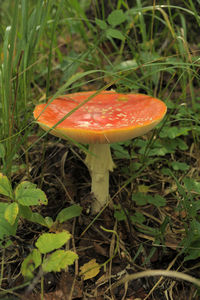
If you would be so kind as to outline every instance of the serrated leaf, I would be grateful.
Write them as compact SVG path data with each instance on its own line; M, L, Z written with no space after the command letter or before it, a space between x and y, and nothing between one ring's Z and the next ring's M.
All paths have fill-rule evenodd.
M63 250L57 250L46 258L44 260L42 266L43 271L46 272L52 272L52 271L56 272L60 272L62 269L66 269L66 267L73 264L76 259L78 259L78 255L72 251L68 250L67 251Z
M191 192L192 192L192 191L197 193L200 194L200 182L198 182L191 178L186 177L186 178L183 179L184 184L187 190Z
M10 204L9 203L5 211L4 215L5 219L10 223L8 224L14 225L15 222L19 211L19 207L17 203L15 202L14 202Z
M80 269L81 270L79 274L81 276L83 276L83 280L85 280L90 279L94 277L98 274L100 270L100 266L96 261L96 259L94 259L90 260L87 264L86 262L82 267L81 265Z
M1 173L0 174L0 194L5 195L3 196L7 196L11 198L12 198L13 193L12 191L12 187L10 182L8 178Z
M123 221L127 219L125 212L122 210L115 210L114 214L114 218L115 217L117 221Z
M66 244L69 239L70 239L71 235L69 232L65 231L57 233L45 233L41 235L38 239L36 243L36 247L38 248L40 252L44 254L50 252L59 248Z
M99 25L100 29L105 30L106 30L108 26L106 22L103 20L96 18L95 17L95 21L98 27Z
M106 34L107 38L112 38L119 39L123 41L124 41L125 37L124 36L119 30L111 28L110 28L106 30Z
M82 209L82 207L78 205L72 205L72 206L65 208L59 212L59 214L57 216L56 221L60 222L61 223L66 221L70 219L75 217L80 216Z
M169 147L164 147L164 146L161 148L155 148L150 150L148 154L148 156L164 156L168 153L169 153L173 152L173 149L169 149Z
M171 139L175 139L175 138L180 136L183 135L188 135L188 131L191 131L192 129L192 127L180 127L180 128L176 126L173 126L169 127L163 128L161 132L160 131L160 136L161 138L165 138L167 137Z
M13 225L9 224L9 223L4 217L5 212L9 204L7 203L0 202L0 240L4 238L5 236L14 235L16 234L17 224L17 222L16 221Z
M124 10L119 9L117 10L115 10L110 13L107 19L108 23L112 26L114 27L121 24L122 23L126 20L126 16L123 11Z
M24 181L21 183L19 183L15 190L16 192L19 188L20 190L23 186L23 189L32 189L37 188L36 184L33 183L28 181Z
M200 232L200 225L199 221L193 219L190 224L190 233L188 237L188 240L192 241L189 245L188 254L185 258L184 261L192 260L196 259L200 257L200 242L199 238Z
M147 196L145 194L138 192L133 194L132 195L132 200L136 202L137 205L141 206L147 204Z
M196 236L197 239L199 239L200 233L200 222L194 219L193 219L190 224L190 230L191 230L193 235Z
M152 196L148 195L147 202L148 200L148 203L155 205L157 207L165 206L166 205L166 201L165 198L162 197L158 195Z
M44 192L40 189L35 187L32 183L24 181L25 182L20 183L15 190L15 197L16 201L25 206L37 205L44 204L46 205L48 201L47 202L47 198Z
M130 216L131 221L135 224L136 223L143 224L146 220L145 216L141 213L140 212L136 212L134 215Z
M176 138L177 145L179 149L184 151L188 149L188 146L185 141L180 138Z
M111 145L111 148L114 149L114 153L116 158L119 159L130 159L130 155L127 149L118 143L115 143Z
M34 249L24 260L22 263L21 267L21 271L23 276L28 279L30 279L34 277L34 275L33 273L36 268L40 266L42 261L40 252L36 249Z
M158 195L152 196L144 193L138 192L132 195L132 200L136 202L136 204L140 206L145 205L148 203L153 204L158 207L167 205L166 204L166 200L162 197Z
M162 167L164 168L161 169L161 173L164 175L171 176L171 172L169 168Z

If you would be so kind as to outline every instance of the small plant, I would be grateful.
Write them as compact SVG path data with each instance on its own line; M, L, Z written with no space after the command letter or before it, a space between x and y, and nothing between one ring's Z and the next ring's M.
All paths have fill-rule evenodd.
M73 264L76 259L78 259L78 255L74 252L70 250L58 249L64 246L66 246L72 234L66 231L61 232L53 233L43 233L37 240L35 244L36 248L34 248L30 254L25 258L21 266L21 270L22 274L25 278L31 280L34 276L34 272L38 267L42 267L41 268L42 273L53 272L59 272L63 269L66 269L68 266Z
M153 205L158 208L163 207L166 205L166 199L158 195L152 196L148 194L142 192L138 192L133 194L132 195L132 199L138 207L141 207L145 205L149 204ZM115 211L114 215L115 217L118 221L122 221L126 220L128 215L130 219L133 224L144 224L144 223L146 220L145 216L142 212L138 211L134 212L136 213L127 212L129 211L123 209L119 206L115 206ZM145 228L145 232L147 229L148 228ZM148 188L146 187L141 187L144 188Z
M184 253L186 255L184 261L194 260L199 258L200 254L200 220L199 216L200 204L199 197L200 199L200 183L192 178L185 177L181 183L178 180L172 171L166 168L165 173L174 178L176 184L179 197L181 200L178 205L176 211L181 215L182 221L185 231L183 238L180 245L182 248L180 254Z
M30 182L26 181L19 183L15 189L13 190L11 183L7 177L0 173L0 194L4 195L5 197L3 202L0 202L0 212L1 216L0 223L0 239L11 234L15 236L18 221L19 217L23 217L30 220L35 221L39 223L43 223L43 225L49 226L49 219L44 218L37 213L32 213L31 208L29 207L42 204L47 205L47 198L44 192L40 189L36 187L36 185Z
M110 13L107 19L107 22L103 20L96 18L95 21L97 25L104 33L107 38L112 40L113 38L115 39L119 39L123 41L125 40L125 38L124 34L119 30L115 28L120 25L126 21L127 17L124 13L123 10L119 9L120 10L115 10Z
M54 222L51 217L44 217L40 214L36 212L32 212L31 206L43 205L47 205L48 201L45 193L34 184L28 181L25 181L18 184L14 190L8 177L0 173L0 194L4 195L5 197L3 202L0 202L0 240L7 236L16 234L17 226L19 218L21 217L25 219L39 224L45 227L50 228L57 223L62 223L70 219L80 215L82 208L77 205L73 205L62 210L58 214Z

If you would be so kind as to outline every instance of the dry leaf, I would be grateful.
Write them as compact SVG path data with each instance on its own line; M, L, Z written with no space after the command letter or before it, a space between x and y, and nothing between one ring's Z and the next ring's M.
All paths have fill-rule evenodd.
M81 272L80 270L80 275L83 276L83 280L85 280L90 279L94 277L98 274L100 270L100 266L96 261L96 259L93 259L89 261L89 262L85 264L81 267L80 268Z

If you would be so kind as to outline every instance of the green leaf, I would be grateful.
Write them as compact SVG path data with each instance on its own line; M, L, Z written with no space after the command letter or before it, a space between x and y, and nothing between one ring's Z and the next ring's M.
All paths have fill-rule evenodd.
M38 213L34 212L32 212L31 208L27 206L20 205L19 207L20 207L19 215L29 221L39 224L48 228L49 228L53 225L53 221L51 217L44 217Z
M191 260L199 259L200 257L200 243L198 243L198 247L195 249L190 249L190 253L184 258L184 262Z
M194 179L190 178L187 177L186 179L185 177L183 181L185 186L188 191L192 192L192 191L197 193L200 194L200 182L195 181Z
M132 200L135 201L138 206L146 205L148 203L155 205L156 207L165 206L166 204L166 200L162 197L158 195L153 196L139 192L136 193L132 195Z
M13 194L11 184L8 178L1 173L0 174L0 194L4 195L5 196L9 196L7 197L12 198Z
M128 70L135 69L139 66L138 65L135 59L131 59L131 60L122 61L121 63L117 63L116 66L115 64L113 69L113 65L111 66L112 70L117 71L123 71Z
M115 217L117 221L122 221L126 220L126 216L124 211L122 210L115 210L114 214L114 218Z
M38 248L40 252L44 254L52 251L61 247L65 244L67 243L71 236L71 235L69 232L65 231L57 233L45 233L41 235L38 239L36 243L36 247Z
M176 126L173 126L169 127L163 128L161 132L160 131L160 136L161 138L165 138L167 137L171 139L175 139L175 138L180 136L183 135L188 135L188 131L191 131L192 129L192 127L180 127L180 128Z
M177 171L177 170L186 171L189 169L189 165L183 162L179 162L176 161L172 162L169 164L171 165L173 169Z
M148 195L147 202L148 200L148 203L155 205L157 207L165 206L166 205L166 201L165 198L162 197L158 195L152 196Z
M174 144L172 148L168 141L165 146L163 140L162 143L158 140L157 139L154 143L153 148L149 151L147 152L148 156L163 156L167 153L169 153L173 152L174 148ZM138 145L141 149L140 148L139 153L144 154L146 150L147 144L148 143L139 142Z
M43 224L46 224L47 227L50 228L51 228L54 222L53 222L52 218L47 216L47 217L44 218L45 223ZM46 225L44 225L44 226L45 226Z
M183 139L179 138L176 138L177 147L181 150L185 151L186 150L188 149L188 146Z
M19 207L17 203L15 202L10 204L9 204L6 209L4 215L5 219L10 223L8 224L14 225L15 222L19 211Z
M164 156L168 153L170 153L174 150L168 149L163 146L162 148L155 148L150 150L148 154L148 156Z
M29 221L39 224L48 228L49 228L53 225L53 221L51 217L45 217L45 218L41 215L38 213L33 213L32 211L31 218L30 216Z
M7 203L0 202L0 239L3 239L5 236L14 235L16 234L17 224L17 222L16 222L12 225L4 218L5 212L9 204Z
M115 143L111 145L112 149L114 149L114 154L117 159L130 159L130 155L127 149L126 149L121 145L119 143Z
M135 162L131 164L130 169L131 171L135 171L134 172L139 170L143 165L142 163ZM129 173L130 175L130 170Z
M95 21L98 27L99 25L100 29L105 30L106 30L108 26L106 22L100 19L96 18L95 17Z
M200 238L199 240L200 232L200 223L196 220L193 219L190 224L189 235L186 242L190 241L190 242L186 250L186 251L190 253L185 257L184 261L192 260L194 259L198 259L200 256Z
M20 203L21 205L28 206L34 205L45 204L46 205L48 201L47 202L47 198L45 194L42 190L35 187L32 183L24 181L25 182L20 183L15 190L15 195L16 201Z
M145 194L138 192L133 194L132 195L132 200L136 202L137 205L141 206L147 204L147 196Z
M31 218L33 213L30 207L21 205L19 205L19 215L24 218L30 221L31 221Z
M78 255L72 251L68 250L68 251L61 250L57 250L46 258L44 260L42 266L43 271L46 272L52 272L52 271L56 272L60 272L62 268L63 269L66 269L67 266L73 264L76 259L78 259Z
M34 249L24 260L22 263L21 268L21 272L24 277L28 279L30 279L34 277L34 275L33 273L36 268L40 266L42 261L40 251L36 249Z
M197 238L199 241L200 232L200 222L194 219L193 219L190 224L190 229L192 233L193 236L196 236L196 240Z
M106 30L106 34L107 38L112 38L119 39L123 41L124 41L125 37L124 36L119 30L110 28Z
M171 172L169 168L166 168L164 166L161 170L161 172L162 174L167 176L171 176Z
M59 212L59 214L57 216L56 221L57 221L61 223L66 221L70 219L75 217L80 216L82 209L82 207L77 205L72 205L72 206L65 208Z
M110 13L107 19L108 23L112 26L114 27L121 24L122 23L126 20L126 16L123 11L124 10L118 9L120 10L115 10Z
M142 224L144 223L146 219L144 215L142 213L138 212L137 211L134 215L130 216L131 221L135 224L135 223Z
M22 183L18 184L18 185L15 190L17 190L21 188L22 188L23 185L23 189L32 189L37 188L36 184L33 183L28 181L23 181Z

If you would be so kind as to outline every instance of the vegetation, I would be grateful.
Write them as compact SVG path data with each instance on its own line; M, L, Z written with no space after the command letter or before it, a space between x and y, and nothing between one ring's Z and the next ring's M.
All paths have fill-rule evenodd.
M200 26L199 1L165 1L117 0L113 1L81 0L28 0L1 0L0 49L0 232L0 298L25 299L113 299L165 299L199 299L200 258L200 183L199 178L200 120L199 116L200 104L199 52L200 42L198 34ZM117 167L111 176L110 182L113 207L107 207L95 217L90 215L91 202L89 173L82 162L85 156L86 146L60 140L45 133L36 126L32 115L35 105L63 94L70 92L113 89L119 92L145 93L161 99L167 104L168 110L166 117L156 129L148 135L125 142L111 145L114 160Z

